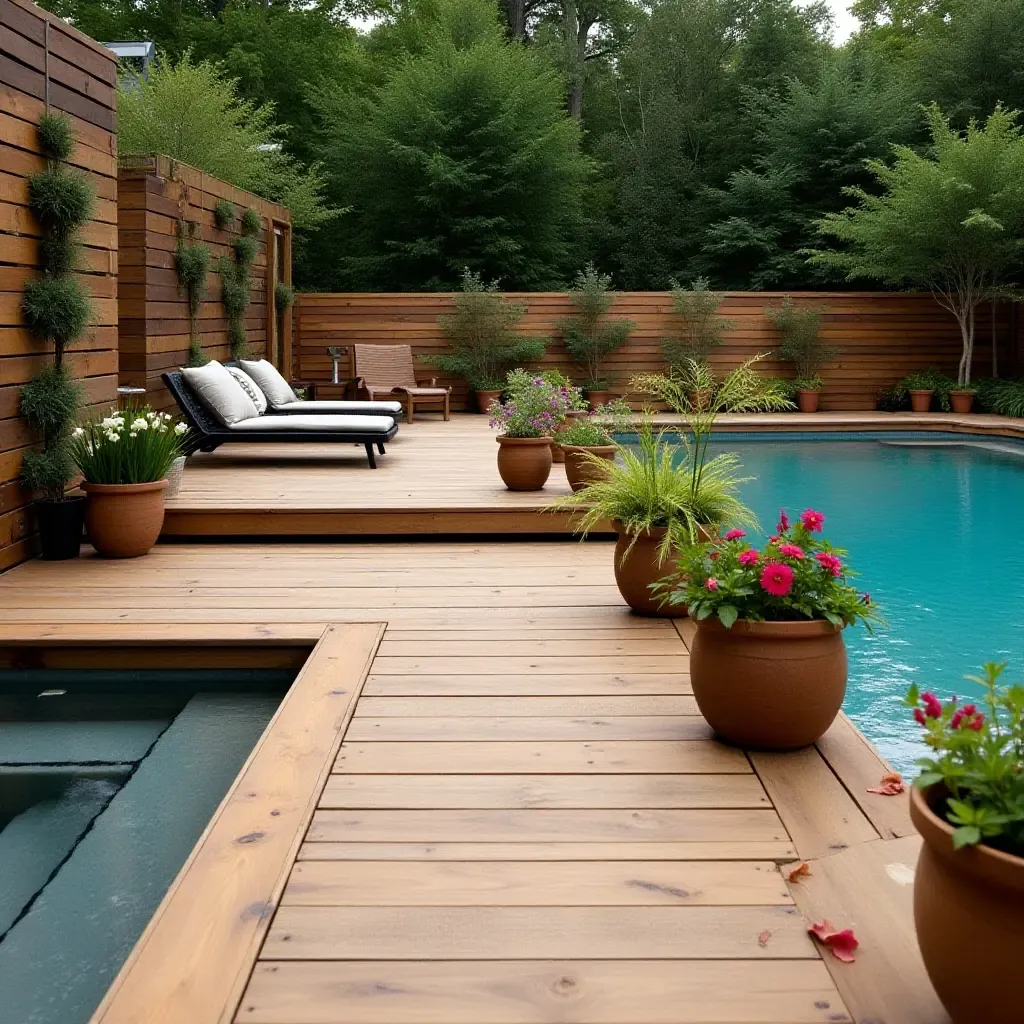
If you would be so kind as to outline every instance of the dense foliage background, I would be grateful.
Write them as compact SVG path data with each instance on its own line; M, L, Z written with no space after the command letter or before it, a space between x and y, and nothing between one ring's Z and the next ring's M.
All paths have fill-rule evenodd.
M850 205L844 187L879 188L864 160L892 161L893 144L928 151L924 104L936 102L955 127L989 115L999 102L1013 111L1024 107L1024 0L858 0L850 5L862 27L844 46L833 45L827 5L775 0L233 0L45 0L47 5L99 40L155 40L170 69L186 66L187 74L147 102L194 122L188 161L203 165L202 139L210 139L209 170L299 207L307 244L298 248L295 276L300 287L328 289L452 289L466 269L511 290L559 287L590 261L619 288L659 289L703 275L715 289L786 289L838 284L842 273L826 263L808 264L800 250L817 243L815 220ZM261 164L224 158L222 123L280 145L279 156ZM162 139L183 135L180 124L168 123Z

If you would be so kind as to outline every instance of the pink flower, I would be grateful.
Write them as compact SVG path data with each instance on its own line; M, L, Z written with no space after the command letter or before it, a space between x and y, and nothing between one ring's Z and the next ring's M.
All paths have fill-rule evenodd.
M705 586L707 590L712 591L717 591L719 588L719 583L717 579L713 577L709 577L706 581Z
M824 569L830 572L832 576L837 577L841 575L842 571L842 564L839 558L831 554L823 552L817 552L814 557Z
M769 562L763 569L760 579L760 585L769 594L776 597L784 597L790 592L794 576L793 569L783 563Z
M739 554L738 559L739 563L745 566L750 566L756 564L760 556L758 551L752 548L744 551Z
M968 727L975 731L979 731L983 728L984 722L984 715L979 713L973 718Z
M972 703L968 703L963 706L962 710L963 714L968 715L974 715L976 712L976 705Z
M778 535L774 535L768 538L768 544L777 544L781 539Z
M815 532L821 532L825 516L817 511L807 508L801 515L801 522L808 531Z
M730 541L742 538L746 535L744 530L736 528L727 532L724 537L724 541Z
M937 718L941 717L942 711L942 706L940 701L931 692L925 692L921 694L921 699L924 706L925 714L931 718Z
M871 605L871 597L869 593L864 593L861 599L863 604L867 606Z
M926 726L927 720L921 708L914 708L913 715L914 719L922 726Z
M797 545L789 543L778 544L778 552L784 556L802 560L805 556L803 549Z
M960 709L955 712L950 722L950 729L956 730L965 716L963 709Z
M777 532L781 534L788 530L790 525L787 514L784 509L781 509L777 526Z

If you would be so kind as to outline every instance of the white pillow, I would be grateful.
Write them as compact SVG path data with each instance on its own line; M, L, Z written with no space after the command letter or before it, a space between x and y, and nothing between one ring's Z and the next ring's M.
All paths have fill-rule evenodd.
M252 378L263 392L270 406L275 407L299 400L287 382L274 366L268 360L262 359L258 361L239 360L242 370Z
M229 426L241 420L248 419L259 415L255 404L225 367L216 360L212 360L203 367L183 368L182 373L185 379L200 400L223 425Z
M255 381L240 369L236 367L228 366L228 371L247 395L252 399L260 415L266 412L268 405L266 397Z

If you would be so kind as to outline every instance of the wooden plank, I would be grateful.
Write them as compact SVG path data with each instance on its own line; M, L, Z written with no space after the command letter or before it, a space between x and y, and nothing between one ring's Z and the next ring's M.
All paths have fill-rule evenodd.
M793 902L774 862L589 862L581 864L561 862L538 864L534 862L419 862L407 864L398 876L389 863L375 862L308 861L295 864L281 901L282 906L666 906L787 905Z
M608 716L692 715L699 713L693 697L681 695L592 696L514 696L492 697L480 696L458 697L380 697L363 695L357 707L355 717L371 719L417 717L540 717L593 715Z
M537 1024L543 1020L570 1024L840 1024L849 1020L821 961L769 961L734 960L558 961L445 962L265 962L257 966L239 1011L238 1024L462 1024Z
M360 718L352 723L347 735L350 742L403 741L427 742L440 740L451 741L562 741L582 739L606 740L693 740L712 737L711 731L702 717L694 715L673 715L605 717L531 717L517 716L497 718L465 717Z
M774 806L777 810L803 859L815 858L878 838L878 834L814 747L782 754L750 751L749 757Z
M382 626L330 626L294 684L93 1017L94 1024L188 1021L192 1024L230 1020L257 955L301 839L382 632Z
M264 959L425 960L583 959L676 957L698 959L805 959L817 957L802 920L792 907L499 907L383 907L365 908L280 906L268 934L262 955ZM757 937L764 929L772 932L770 947L760 947Z
M629 694L631 699L644 695L690 695L692 691L687 674L662 675L625 673L602 673L591 675L568 674L557 676L540 676L532 674L471 677L467 676L416 675L412 676L369 676L364 693L374 697L416 697L464 699L471 696L502 697L520 694L524 696L606 696Z
M758 779L752 775L620 775L598 777L587 775L416 775L410 776L332 774L319 801L320 809L535 808L617 808L770 807L770 803Z

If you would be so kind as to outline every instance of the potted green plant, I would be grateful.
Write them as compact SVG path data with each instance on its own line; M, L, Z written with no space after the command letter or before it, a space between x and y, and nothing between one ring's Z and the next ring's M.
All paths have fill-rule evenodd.
M565 462L565 453L559 442L560 433L570 419L585 416L588 410L588 405L580 387L574 386L570 379L559 370L551 369L542 371L541 376L545 382L560 389L564 398L564 411L554 425L554 436L552 442L552 463L560 464Z
M741 746L775 750L796 749L813 743L829 728L840 709L845 692L847 665L842 629L859 621L869 625L879 617L874 602L851 586L843 552L817 537L825 518L821 513L807 508L793 525L782 511L775 534L760 551L748 543L743 529L732 529L721 538L688 547L682 553L675 582L668 586L669 604L685 606L697 627L690 660L691 686L700 711L719 737Z
M515 328L526 312L525 306L506 301L498 291L496 283L484 283L479 274L471 273L467 268L462 277L462 291L453 296L454 313L438 316L438 324L450 343L450 351L422 357L423 361L448 374L463 377L475 392L478 411L485 414L500 396L508 369L522 363L539 361L544 356L546 339L520 336Z
M611 383L604 373L602 364L605 358L626 343L635 325L627 319L609 318L607 315L613 303L613 294L610 289L611 277L598 273L593 264L589 264L576 276L574 287L569 293L569 298L575 309L575 316L560 320L557 325L569 357L582 369L584 376L582 386L593 409L609 400Z
M501 431L497 438L499 445L497 463L500 476L510 490L529 491L542 489L548 478L552 463L551 444L556 424L564 418L568 400L561 388L521 369L510 371L506 381L508 398L504 403L494 400L490 408L490 424Z
M911 791L910 815L923 840L914 882L914 913L918 941L927 972L939 997L955 1024L1017 1024L1021 1018L1020 988L1013 982L1024 956L1024 686L1000 684L1005 663L987 663L981 675L966 678L982 689L978 703L952 698L943 704L934 694L911 688L906 697L931 752L919 762L922 771Z
M618 450L615 437L632 429L633 412L624 400L618 399L613 402L598 407L587 415L569 420L556 436L557 446L562 450L566 468L567 481L574 492L582 489L590 483L607 477L608 463L613 461Z
M691 362L707 366L712 352L723 344L726 334L736 326L736 322L717 315L723 299L721 295L710 290L707 278L699 277L687 288L673 280L671 298L673 316L683 325L682 334L668 336L663 342L662 350L671 375L677 376L687 373ZM690 397L694 407L701 407L709 400L705 391L695 391Z
M916 371L904 377L897 386L899 391L909 396L912 411L918 413L930 412L934 398L942 411L951 411L951 392L955 386L955 382L935 367L931 367L923 371Z
M777 354L780 359L794 364L796 376L793 385L796 392L798 407L802 413L817 412L823 383L819 370L838 355L838 348L823 344L819 335L824 309L818 306L795 306L790 296L785 296L780 306L766 308L765 315L781 338Z
M83 477L82 488L86 494L85 523L89 539L99 554L109 557L134 557L147 553L159 537L164 517L164 491L168 484L167 475L172 463L183 454L187 425L174 422L169 414L155 411L148 407L131 407L75 428L72 435L71 454Z
M43 494L34 504L43 558L62 559L78 556L82 537L84 498L64 493L75 472L69 453L69 432L76 419L83 392L81 385L74 379L64 359L66 349L86 331L91 315L91 303L81 280L74 274L81 255L80 229L90 220L94 195L87 178L66 166L75 145L71 122L64 115L44 114L37 124L37 136L47 167L28 178L29 206L43 232L38 251L43 274L26 282L21 313L32 337L52 350L52 363L37 373L21 391L20 412L42 441L42 446L25 452L20 473L28 491Z

